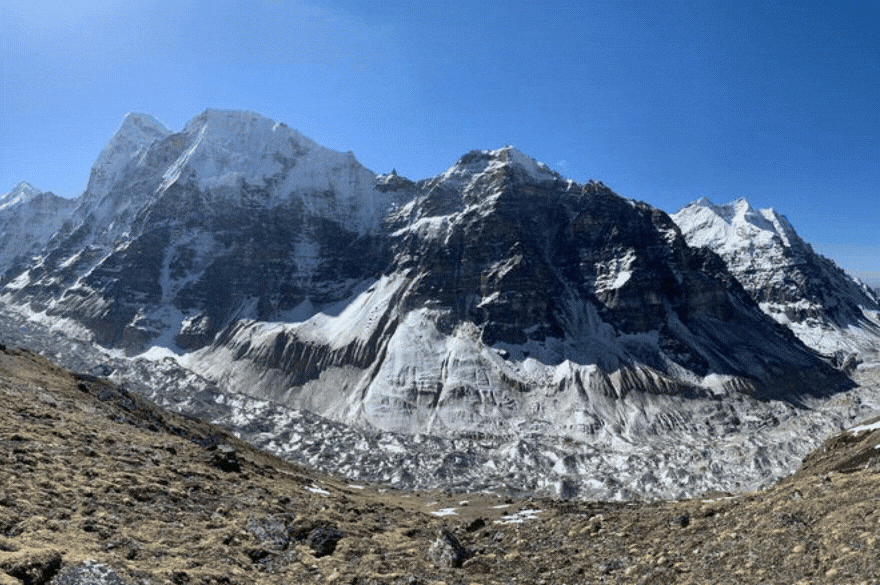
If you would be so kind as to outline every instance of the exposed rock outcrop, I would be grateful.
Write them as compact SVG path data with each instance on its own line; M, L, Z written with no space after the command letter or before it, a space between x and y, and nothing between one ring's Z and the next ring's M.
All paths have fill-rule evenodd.
M8 301L82 323L94 334L96 343L138 353L156 344L181 350L203 347L215 334L236 319L300 320L347 297L358 283L379 273L388 263L388 250L381 217L395 199L395 189L378 189L375 175L360 165L351 154L327 150L287 127L252 113L208 111L191 121L181 133L172 133L147 116L130 114L93 167L89 186L68 221L53 236L37 262L23 267L15 282L4 291Z

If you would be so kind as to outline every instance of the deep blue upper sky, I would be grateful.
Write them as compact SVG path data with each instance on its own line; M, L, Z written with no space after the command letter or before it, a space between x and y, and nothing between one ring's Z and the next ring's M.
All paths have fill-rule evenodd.
M207 107L253 110L286 123L327 147L352 151L369 169L420 179L440 173L467 151L513 145L575 180L599 179L623 196L641 199L670 212L704 195L719 204L744 195L757 207L773 207L787 216L801 235L856 276L880 280L880 1L549 1L541 3L512 1L286 0L4 0L0 14L0 194L21 179L68 197L83 191L91 165L128 111L149 112L175 130Z

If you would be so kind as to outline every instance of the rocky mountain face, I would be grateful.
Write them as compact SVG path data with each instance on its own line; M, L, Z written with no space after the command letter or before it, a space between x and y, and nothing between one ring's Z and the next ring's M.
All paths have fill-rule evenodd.
M716 252L685 238L672 218L650 205L622 198L600 183L575 184L511 147L468 153L442 175L415 183L394 173L376 176L350 154L325 149L294 130L253 113L208 110L175 133L147 115L130 114L95 163L88 187L56 228L46 213L32 259L9 272L1 292L5 305L52 322L96 344L133 355L158 346L178 355L177 361L231 395L241 393L358 426L417 435L476 436L562 436L586 443L645 440L675 432L701 437L707 434L706 413L723 400L798 401L850 387L851 381L765 313L773 302L810 304L817 277L832 273L780 219L742 212L776 227L780 258L790 258L784 269L760 273L744 254L732 263L723 247ZM834 323L871 323L859 304L837 304ZM771 250L772 237L738 228L739 240L725 232L717 236ZM35 210L36 196L8 198L22 209ZM731 410L718 419L739 425L743 418ZM841 290L853 299L858 285L843 285Z
M396 174L374 175L349 154L325 149L284 125L251 113L206 111L176 133L146 115L129 115L94 165L88 187L55 224L33 211L37 197L9 196L41 235L32 253L1 282L0 341L38 348L76 370L107 377L171 409L226 426L242 438L293 461L343 475L354 481L379 481L411 489L435 488L590 499L681 498L712 490L754 490L792 471L823 437L877 410L876 374L864 364L847 376L760 309L761 303L718 253L689 243L671 217L649 205L622 198L600 183L576 184L511 147L468 153L443 174L416 183ZM0 234L14 228L0 209Z
M62 228L75 204L70 200L59 197L50 192L42 192L28 183L22 182L0 198L0 277L0 284L4 284L31 265L54 234Z
M52 237L41 257L4 288L6 301L84 324L99 344L138 353L155 344L181 351L205 346L217 332L239 318L287 320L304 318L347 297L355 285L378 272L387 261L387 242L380 237L382 214L393 203L389 193L378 188L375 175L360 165L352 155L326 150L286 126L250 113L206 111L175 134L148 116L130 114L94 165L89 185L67 222Z
M744 198L725 205L714 205L707 199L702 199L682 209L672 216L691 246L709 248L722 257L728 268L764 312L778 322L789 327L805 344L826 355L836 355L842 361L852 354L875 360L880 353L880 302L875 291L848 275L830 260L816 253L795 231L786 218L772 209L754 209Z
M416 183L394 174L378 176L361 166L352 154L327 150L284 125L251 113L206 110L179 132L171 132L150 116L130 114L94 164L88 188L37 257L2 288L5 303L84 329L94 343L135 354L157 345L183 355L181 362L229 392L240 392L350 423L406 433L552 433L593 441L598 436L636 438L699 422L676 404L680 399L738 394L773 400L843 388L850 382L765 314L713 251L689 246L669 216L654 207L620 197L600 183L575 184L511 147L468 153L443 175Z
M389 213L387 220L393 263L383 274L336 313L322 313L299 323L277 324L241 321L218 336L213 345L187 356L185 364L227 389L246 388L247 393L351 423L402 432L554 433L590 440L606 435L642 437L688 422L668 418L677 398L737 392L767 398L840 387L847 382L784 328L766 317L714 252L688 246L670 217L652 206L622 198L600 183L574 184L512 148L468 153L442 176L404 187L410 200Z

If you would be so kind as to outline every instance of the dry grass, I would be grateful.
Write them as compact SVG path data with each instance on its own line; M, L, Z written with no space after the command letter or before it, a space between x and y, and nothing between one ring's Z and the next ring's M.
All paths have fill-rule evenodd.
M507 500L487 494L466 497L437 493L396 492L373 486L358 487L295 466L254 449L214 427L167 412L100 380L75 376L30 353L0 350L0 585L43 582L62 569L90 560L110 566L130 583L399 583L403 584L540 583L879 583L878 558L880 477L873 469L876 438L834 439L796 475L763 492L730 498L650 503L587 503ZM442 554L445 527L470 555L459 567ZM506 524L495 521L520 509L541 509L535 519ZM439 517L430 512L455 507L455 515Z

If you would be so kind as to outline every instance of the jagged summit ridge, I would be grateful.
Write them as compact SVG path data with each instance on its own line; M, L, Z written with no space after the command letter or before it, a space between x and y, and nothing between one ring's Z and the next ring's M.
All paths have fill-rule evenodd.
M92 169L92 180L63 229L54 234L40 261L17 278L6 294L39 310L72 318L95 332L98 343L141 351L154 342L179 352L206 343L233 318L281 319L286 315L307 315L344 298L385 261L384 216L400 193L379 189L376 175L361 165L353 155L324 148L285 125L251 112L207 110L190 121L181 132L172 132L148 116L129 114Z
M99 199L107 195L125 171L127 165L153 143L166 137L171 133L163 124L148 114L129 113L124 118L119 128L108 144L102 151L93 166L87 190L91 197Z
M540 182L562 180L561 176L546 165L523 153L514 147L509 145L495 150L473 150L464 155L449 169L437 177L433 181L437 183L458 187L468 184L479 184L481 180L499 175L506 171L512 174L518 179L536 182Z
M8 192L0 198L0 209L28 202L42 192L27 181L20 181Z
M875 294L867 286L848 275L832 261L816 253L797 233L785 216L772 209L754 209L744 197L724 205L716 205L704 197L672 215L690 246L709 248L721 256L730 270L764 311L778 322L789 327L809 346L824 354L834 354L838 352L875 354L880 346L880 304Z
M743 196L734 201L723 205L715 205L707 198L702 198L686 207L673 216L683 231L691 235L688 242L692 245L710 247L717 252L733 253L744 248L743 241L759 247L770 247L777 245L797 251L805 251L810 246L798 236L786 217L778 213L773 209L755 209Z
M166 189L175 183L192 183L209 197L223 200L249 191L262 193L260 205L268 207L284 203L295 192L312 211L331 217L343 214L358 231L376 230L384 211L384 197L374 197L376 175L361 165L351 152L344 153L325 148L286 125L251 112L207 110L189 122L177 139L184 145L181 154L164 170L162 188ZM332 200L325 196L333 192Z

